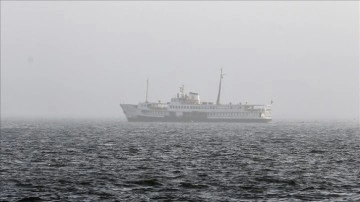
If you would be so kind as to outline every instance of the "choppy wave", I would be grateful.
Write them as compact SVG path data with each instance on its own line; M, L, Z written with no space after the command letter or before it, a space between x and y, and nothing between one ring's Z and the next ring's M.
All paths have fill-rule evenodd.
M302 200L321 201L325 200L338 201L360 201L360 142L359 125L354 123L330 122L275 122L267 124L256 124L158 123L123 123L115 121L17 121L5 120L1 126L1 185L0 200L7 201L217 201L261 200L274 201Z

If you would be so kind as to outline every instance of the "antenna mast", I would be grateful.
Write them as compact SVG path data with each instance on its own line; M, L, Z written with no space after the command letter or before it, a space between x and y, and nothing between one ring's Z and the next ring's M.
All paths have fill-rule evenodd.
M148 80L150 79L147 79L147 81L146 85L147 83L146 88L146 101L144 102L148 103Z
M224 75L222 71L222 67L221 69L220 78L219 85L218 94L217 98L216 105L220 105L220 101L221 87L223 75Z

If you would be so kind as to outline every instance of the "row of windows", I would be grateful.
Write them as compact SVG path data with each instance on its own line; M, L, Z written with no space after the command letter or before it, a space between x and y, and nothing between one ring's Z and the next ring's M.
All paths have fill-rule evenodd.
M167 112L159 111L145 111L142 113L150 115L165 115L166 113Z
M261 117L261 113L243 112L212 112L207 114L209 115L207 116L212 117L253 117L257 116ZM163 116L167 113L166 112L156 111L152 111L150 112L143 112L144 114L153 115L159 115Z
M181 105L179 106L175 105L173 106L169 106L170 109L235 109L235 108L239 109L243 108L240 106L214 106L204 105L206 106L202 105Z
M185 105L183 106L170 106L170 109L214 109L217 107L213 106L191 106Z
M224 117L242 116L240 117L249 116L257 116L255 115L261 116L261 113L257 113L243 112L211 112L213 113L209 113L208 116L211 117L226 116Z

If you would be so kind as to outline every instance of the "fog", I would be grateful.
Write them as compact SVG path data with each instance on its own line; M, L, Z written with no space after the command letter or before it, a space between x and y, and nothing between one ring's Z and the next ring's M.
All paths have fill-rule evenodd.
M145 100L146 80L149 79L149 101L158 101L167 102L178 92L181 85L185 85L185 91L199 92L202 101L216 101L220 67L225 73L222 85L221 103L234 103L245 102L257 104L269 104L273 98L273 119L359 119L359 2L311 2L307 1L285 2L261 2L233 1L221 2L205 1L195 2L165 1L143 2L112 1L106 2L94 1L60 2L19 2L1 1L1 117L68 118L125 118L119 103L137 103Z

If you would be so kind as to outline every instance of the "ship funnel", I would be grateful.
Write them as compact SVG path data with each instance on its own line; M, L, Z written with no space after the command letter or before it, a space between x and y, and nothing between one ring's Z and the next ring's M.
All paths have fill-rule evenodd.
M221 87L223 76L224 75L222 69L223 68L221 68L219 85L218 94L217 98L216 105L220 105L220 101Z

